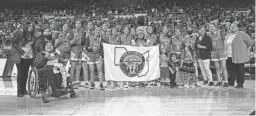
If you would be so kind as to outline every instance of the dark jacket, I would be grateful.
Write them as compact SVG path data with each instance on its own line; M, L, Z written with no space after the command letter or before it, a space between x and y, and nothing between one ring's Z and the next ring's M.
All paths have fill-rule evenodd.
M35 45L35 51L36 55L41 52L45 50L45 48L44 47L47 42L45 40L43 36L39 36L36 40Z
M17 30L14 35L14 38L13 36L11 47L12 45L12 54L11 59L13 63L18 63L20 62L20 58L22 54L24 51L22 50L22 46L28 43L29 41L26 40L25 36L24 31L20 30ZM35 48L35 38L33 35L32 40L33 41L32 48L34 50ZM35 52L33 51L33 55L34 56L35 56Z
M211 59L212 43L212 41L210 37L206 34L205 34L202 39L203 40L199 41L199 37L196 38L195 46L196 54L196 58L199 59L203 59L201 60L207 59ZM203 46L206 46L206 49L199 48L198 49L197 44L199 44Z

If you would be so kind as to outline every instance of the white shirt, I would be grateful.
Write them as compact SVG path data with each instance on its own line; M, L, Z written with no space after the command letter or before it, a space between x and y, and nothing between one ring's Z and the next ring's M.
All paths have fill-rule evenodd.
M30 42L23 47L22 46L22 50L25 52L22 56L21 54L21 58L28 59L32 59L33 57L32 43L33 42Z
M232 57L232 42L236 36L236 34L232 34L228 36L226 43L226 49L227 57Z

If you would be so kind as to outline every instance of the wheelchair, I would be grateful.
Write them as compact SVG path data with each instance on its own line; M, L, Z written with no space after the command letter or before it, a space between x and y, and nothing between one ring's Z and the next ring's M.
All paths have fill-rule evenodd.
M38 69L34 67L32 67L28 74L28 93L30 97L34 99L39 94L43 95L42 96L42 100L45 104L46 103L49 101L47 99L49 96L50 98L52 93L50 85L49 85L47 80L40 79L39 75L40 71L44 69ZM64 88L63 86L64 91L61 92L61 96L65 95L70 93L70 97L73 98L74 98L76 94L73 88L72 83L70 76L67 76L68 75L67 70L65 73L61 72L62 76L66 76L65 78L66 78L63 83L64 83ZM58 97L60 97L59 95Z

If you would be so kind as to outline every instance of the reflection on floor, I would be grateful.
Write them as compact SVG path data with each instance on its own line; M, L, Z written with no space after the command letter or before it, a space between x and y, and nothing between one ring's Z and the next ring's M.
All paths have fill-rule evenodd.
M50 98L51 102L46 104L42 103L40 96L36 99L32 99L27 96L23 98L17 98L14 96L0 96L0 114L3 115L12 114L27 115L31 114L36 115L70 115L101 116L146 116L150 115L159 116L188 115L236 115L240 116L245 115L249 115L255 108L255 91L252 89L238 89L232 88L224 89L220 88L200 87L202 88L186 89L155 88L134 88L110 90L100 91L99 89L91 90L80 88L77 92L77 97L70 100L69 95L58 98Z

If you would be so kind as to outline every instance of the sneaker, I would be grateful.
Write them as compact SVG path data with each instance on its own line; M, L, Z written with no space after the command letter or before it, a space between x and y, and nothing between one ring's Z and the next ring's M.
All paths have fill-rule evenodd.
M147 88L150 88L150 84L148 82L146 85Z
M128 88L128 84L126 83L125 82L123 86L125 87L123 88Z
M228 87L228 83L226 82L221 86L224 87Z
M107 88L112 89L116 88L111 84L112 85L108 85Z
M104 84L100 84L100 90L105 90L104 86L102 85Z
M196 88L197 87L201 87L202 85L199 83L195 83Z
M142 82L140 84L139 82L139 87L146 87L146 83Z
M115 85L112 85L116 88L119 88L121 86L117 84L117 82L112 83Z
M150 83L150 86L157 86L157 82L156 81L152 81L154 82Z
M195 86L196 85L192 84L188 86L191 88L195 88Z
M19 93L18 95L17 93L17 97L24 97L24 94Z
M170 84L170 88L176 88L178 87L174 84Z
M207 85L208 83L208 81L204 81L203 85Z
M89 82L85 82L84 87L85 88L89 88L89 84L90 86Z
M234 87L234 83L228 83L228 86Z
M130 85L130 87L136 87L136 83L132 82Z
M141 83L135 82L135 87L138 88L140 84Z
M82 87L84 87L85 83L84 81L81 81L79 86Z
M177 88L183 88L185 86L179 85L178 84Z
M174 85L170 85L170 88L174 88Z
M242 88L243 88L243 84L238 84L236 87L237 89Z
M24 95L28 95L28 91L24 91L24 93L23 91Z
M208 86L213 86L214 84L214 82L209 82Z
M184 84L184 88L190 88L190 87L187 83L185 86Z
M95 89L95 85L96 84L92 83L91 82L90 89Z
M213 86L217 87L222 85L222 83L220 82L218 82Z
M74 89L78 89L80 85L80 82L72 82L73 88Z

